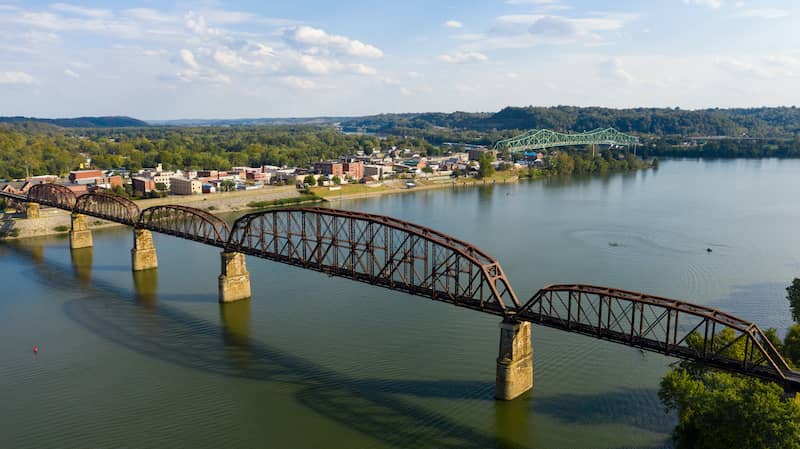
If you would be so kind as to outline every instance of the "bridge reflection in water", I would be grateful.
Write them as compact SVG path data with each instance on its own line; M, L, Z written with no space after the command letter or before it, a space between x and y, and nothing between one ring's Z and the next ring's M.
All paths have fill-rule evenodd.
M286 385L283 390L291 393L298 403L328 419L392 447L407 449L430 447L449 449L523 449L524 434L489 433L458 422L445 415L416 404L401 396L480 400L490 399L493 384L486 381L367 379L354 378L251 338L250 301L220 304L220 324L193 316L158 300L154 285L155 277L139 276L132 292L97 279L86 285L75 283L75 269L55 262L36 266L41 283L59 290L69 290L79 297L66 302L63 307L69 318L99 337L146 356L191 369L213 374ZM523 428L530 418L529 408L510 402L497 404L497 418L516 428ZM33 257L32 249L23 245L8 245L17 254ZM143 302L141 298L150 298L153 302Z
M0 193L14 201L42 204L73 212L71 242L92 242L84 223L87 215L135 227L135 243L132 252L134 269L149 271L157 265L151 231L183 238L222 248L222 273L219 280L220 302L250 298L250 278L245 266L245 254L403 292L502 317L495 392L496 399L514 399L532 388L533 368L529 322L702 363L721 369L777 382L790 391L800 391L800 373L792 371L762 330L755 324L714 309L677 300L611 288L578 284L545 287L523 305L518 299L498 261L474 245L426 227L385 216L323 208L294 208L253 213L239 218L232 226L204 211L183 206L156 206L142 211L130 200L101 192L75 198L65 187L45 184L33 186L26 197ZM732 333L733 341L721 345L718 335L723 331ZM743 357L730 350L734 344L744 344Z

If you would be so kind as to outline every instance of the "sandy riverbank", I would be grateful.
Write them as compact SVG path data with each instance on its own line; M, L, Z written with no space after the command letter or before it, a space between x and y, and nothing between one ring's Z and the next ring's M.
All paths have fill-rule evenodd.
M216 214L222 214L240 211L255 210L247 205L253 202L266 202L295 197L301 195L294 186L279 186L255 190L219 193L203 195L183 196L170 196L163 198L140 200L135 201L142 210L149 207L168 204L175 205L183 205L207 211ZM7 239L20 239L53 235L66 234L70 226L70 213L59 209L43 207L39 219L26 219L15 213L5 213L0 215L0 234L5 235ZM123 225L89 217L89 229L99 229Z

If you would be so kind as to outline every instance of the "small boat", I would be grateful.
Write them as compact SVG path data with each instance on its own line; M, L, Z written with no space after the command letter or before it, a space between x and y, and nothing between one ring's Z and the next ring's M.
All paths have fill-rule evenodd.
M412 188L416 187L416 184L413 182L409 182L411 181L405 183L407 188Z

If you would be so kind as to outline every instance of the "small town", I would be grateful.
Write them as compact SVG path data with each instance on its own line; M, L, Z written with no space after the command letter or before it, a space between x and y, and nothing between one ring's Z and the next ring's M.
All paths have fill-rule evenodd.
M306 167L282 167L267 165L259 167L234 167L229 170L214 169L196 170L165 169L162 164L132 172L124 168L108 169L94 168L89 157L81 166L64 177L54 174L30 176L20 180L8 181L0 180L0 191L13 194L26 194L34 184L55 183L65 186L77 196L97 191L108 191L135 199L158 198L170 195L201 195L222 192L258 190L268 186L294 185L300 189L318 186L335 191L348 184L360 184L377 188L384 181L396 179L404 180L407 188L416 187L415 180L437 182L450 181L454 176L473 177L480 175L480 159L488 155L495 170L519 169L525 167L545 167L547 160L542 152L525 152L518 162L497 160L498 151L481 146L465 146L465 151L446 151L446 155L429 157L394 147L384 152L374 150L368 154L361 150L351 156L333 160L316 162ZM444 147L454 147L452 143Z

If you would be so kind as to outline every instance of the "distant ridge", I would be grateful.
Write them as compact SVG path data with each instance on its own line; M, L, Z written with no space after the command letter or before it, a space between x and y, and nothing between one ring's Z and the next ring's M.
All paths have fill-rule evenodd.
M148 127L148 123L140 120L125 116L110 116L88 117L66 118L49 119L18 116L13 117L0 117L0 123L19 124L25 124L36 123L52 125L65 128L112 128L135 127Z

